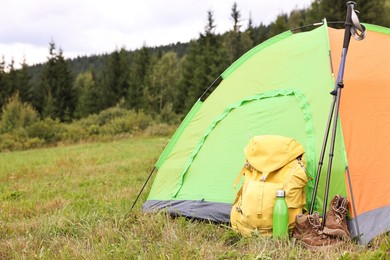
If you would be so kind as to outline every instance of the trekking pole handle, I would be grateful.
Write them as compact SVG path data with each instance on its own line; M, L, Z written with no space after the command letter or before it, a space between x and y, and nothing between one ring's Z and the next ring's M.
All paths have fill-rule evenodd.
M353 1L348 1L347 4L347 12L345 24L345 30L344 39L343 48L347 49L349 45L351 34L351 29L353 25L352 20L352 12L354 12L354 6L357 4Z
M354 9L355 5L356 7L356 2L352 1L349 1L345 4L347 5L347 9L346 24L348 24L348 23L352 25L352 12L356 11Z

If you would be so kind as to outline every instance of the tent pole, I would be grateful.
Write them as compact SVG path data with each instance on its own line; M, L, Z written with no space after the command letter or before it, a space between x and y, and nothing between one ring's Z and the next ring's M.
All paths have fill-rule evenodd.
M355 225L358 237L359 244L361 244L361 236L359 228L357 212L356 213L356 208L354 199L352 183L349 170L349 169L348 165L346 168L348 180L349 189L350 189L351 198L351 202L352 208L355 218L355 220L353 221Z
M222 77L220 74L211 84L202 94L199 99L199 100L203 101L205 99L203 99L206 95L208 92L214 85L219 84L222 79Z
M131 211L133 209L137 202L139 198L147 184L156 168L155 166L154 166L145 182L142 187L135 200L130 210Z
M133 209L137 202L144 189L151 177L156 168L156 166L154 166L149 175L140 191L137 196L130 210L131 211ZM216 84L222 80L222 78L220 74L212 83L203 93L199 99L200 100L202 100L209 90Z

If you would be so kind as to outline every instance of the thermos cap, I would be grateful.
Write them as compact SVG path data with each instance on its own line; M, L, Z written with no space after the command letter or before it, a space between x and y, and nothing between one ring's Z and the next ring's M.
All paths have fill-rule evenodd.
M283 190L277 190L276 193L276 197L285 197L285 191Z

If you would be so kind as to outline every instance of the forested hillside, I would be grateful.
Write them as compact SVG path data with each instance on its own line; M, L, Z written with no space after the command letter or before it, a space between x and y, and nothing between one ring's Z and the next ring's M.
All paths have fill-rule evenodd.
M25 119L24 126L47 118L61 122L70 122L91 116L113 107L144 113L154 119L168 123L175 122L188 111L194 103L218 76L231 64L249 49L275 35L287 30L306 26L325 18L329 21L345 21L346 5L345 1L333 0L315 0L308 9L293 11L289 14L280 14L272 24L253 24L252 17L244 17L236 3L233 5L230 14L226 14L226 19L232 22L230 30L222 34L217 34L216 29L218 22L214 20L213 10L209 10L205 15L205 26L198 38L186 43L173 43L167 46L143 47L137 50L116 49L112 52L98 55L77 57L69 60L65 59L63 53L67 51L57 47L58 43L52 42L48 43L49 51L47 62L30 67L24 63L20 69L15 69L14 61L7 65L4 56L0 62L0 107L2 107L0 125L0 134L12 132L18 127L4 120L5 115L10 115L10 102L20 102L20 109L27 109L37 117ZM360 12L359 17L362 22L370 23L390 27L390 0L362 0L357 3L357 8Z

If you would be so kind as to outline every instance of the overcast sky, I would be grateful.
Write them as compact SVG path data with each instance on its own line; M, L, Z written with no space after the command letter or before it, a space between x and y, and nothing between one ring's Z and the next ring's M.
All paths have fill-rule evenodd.
M1 11L0 36L0 55L4 55L7 64L13 58L18 65L25 57L28 65L47 61L49 41L53 40L58 48L62 49L65 57L70 58L83 55L110 53L116 49L123 47L127 49L134 50L144 46L156 46L179 42L185 42L198 37L203 30L207 20L207 11L212 10L214 15L217 33L222 33L233 27L229 17L235 1L242 16L242 26L246 27L250 12L255 26L261 23L266 25L275 20L278 14L287 13L296 8L307 8L313 0L150 0L9 0L0 0Z

